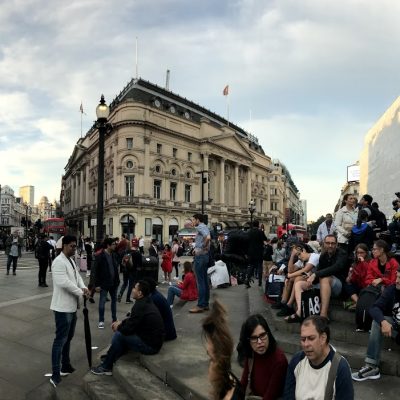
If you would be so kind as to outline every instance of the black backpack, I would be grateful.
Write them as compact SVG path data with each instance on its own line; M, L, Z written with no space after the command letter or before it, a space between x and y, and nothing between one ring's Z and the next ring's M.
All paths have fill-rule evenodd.
M380 286L377 287L370 285L360 291L356 307L356 311L355 315L356 321L356 326L358 330L362 330L367 332L371 329L372 321L369 311L379 296L380 296L381 290Z
M183 256L184 252L183 246L181 245L179 245L177 253L177 257L179 257Z
M45 244L45 241L40 239L35 248L35 258L38 259L46 259L49 257L49 253L48 248Z

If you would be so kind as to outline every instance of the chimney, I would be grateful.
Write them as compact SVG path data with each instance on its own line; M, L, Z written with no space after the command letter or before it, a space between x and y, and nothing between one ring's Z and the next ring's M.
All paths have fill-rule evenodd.
M169 85L170 75L170 71L171 70L167 69L166 74L166 82L165 89L169 91Z

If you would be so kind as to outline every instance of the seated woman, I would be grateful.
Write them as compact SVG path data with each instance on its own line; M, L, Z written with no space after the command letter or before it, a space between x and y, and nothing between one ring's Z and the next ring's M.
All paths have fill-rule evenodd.
M226 319L226 310L218 300L213 302L210 314L203 320L202 327L203 335L206 342L207 353L210 360L208 372L208 377L212 387L212 400L244 400L245 396L240 383L231 370L231 360L234 344L233 339L229 331Z
M174 299L175 295L179 297L183 300L190 301L194 301L198 299L198 292L195 277L192 270L192 263L188 261L183 263L184 273L184 277L183 282L179 282L175 285L168 287L167 301L171 308L173 307Z
M247 389L253 396L259 396L264 400L276 400L282 395L284 386L288 362L282 350L278 348L275 340L264 317L260 313L249 317L242 326L240 336L240 340L238 346L239 360L244 358L244 368L241 379L242 387Z
M314 253L311 247L306 244L297 244L292 250L288 265L288 270L287 279L285 282L285 287L283 292L281 309L277 314L277 316L289 316L295 313L294 307L295 299L295 291L291 288L299 281L305 281L308 276L315 270L319 263L320 254ZM294 262L296 255L299 261Z
M348 275L345 282L343 286L343 290L347 298L350 297L351 301L350 303L345 302L345 308L351 310L355 310L358 299L358 296L361 290L362 289L367 286L366 277L369 266L370 259L368 247L362 243L356 246L355 250L355 254L356 258L355 261L350 268Z
M366 279L366 285L370 285L383 288L396 282L396 275L399 264L390 252L390 248L387 242L383 240L376 240L372 248L373 260L370 261L367 272Z

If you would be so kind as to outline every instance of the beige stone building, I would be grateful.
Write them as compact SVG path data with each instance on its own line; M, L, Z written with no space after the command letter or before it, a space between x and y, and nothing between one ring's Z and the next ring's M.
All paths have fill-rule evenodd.
M166 243L195 213L202 212L201 171L205 171L203 205L210 224L221 223L223 229L244 225L249 219L249 200L254 199L256 206L254 217L260 219L269 233L271 222L278 224L282 222L283 214L282 210L273 217L271 213L271 200L283 195L280 190L272 198L269 190L272 167L270 157L266 155L256 139L242 129L203 107L160 87L140 79L131 81L111 103L109 121L111 126L105 140L104 226L106 234L116 236L126 233L143 236L148 240L153 236ZM73 232L95 236L98 160L98 130L94 125L84 138L79 139L66 166L62 182L61 204L68 225Z

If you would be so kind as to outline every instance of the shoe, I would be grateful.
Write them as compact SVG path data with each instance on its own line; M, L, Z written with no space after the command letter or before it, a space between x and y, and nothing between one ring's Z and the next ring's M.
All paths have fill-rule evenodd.
M93 304L95 303L95 299L94 301L93 297L89 297L89 302Z
M285 304L286 306L286 303L283 303L279 301L271 305L272 310L273 309L277 309L277 310L281 309Z
M133 303L133 301L132 300L128 300L124 303L129 304Z
M168 282L165 280L161 282L163 283L161 284L166 284Z
M13 271L13 275L16 275L16 273L17 272Z
M100 357L100 359L102 362L106 359L107 355L108 354L102 354Z
M364 365L366 366L362 367L359 371L352 374L352 379L356 381L364 381L368 379L373 379L371 380L379 379L380 377L380 372L379 368L371 365Z
M100 365L97 367L95 367L91 369L91 372L96 375L102 375L111 376L113 375L112 370L106 369Z
M104 322L99 322L98 325L99 330L100 329L104 329L105 325Z
M295 312L295 310L291 307L284 304L281 309L282 310L278 311L276 315L279 317L284 317L293 315Z
M209 311L210 310L209 306L205 306L207 307L204 307L204 311Z
M171 310L173 307L172 303L170 306Z
M61 378L56 378L52 376L49 381L51 385L53 385L54 388L56 388L58 384L62 383L61 382Z
M172 286L172 282L171 281L167 283L169 284L167 285Z
M189 310L189 313L201 313L205 311L205 309L201 307L196 306L196 307L193 308Z
M295 313L296 314L293 314L285 318L285 321L288 323L301 323L303 319Z
M179 280L179 277L173 277L173 280Z
M60 375L62 376L66 376L74 372L75 371L75 367L74 369L70 364L69 366L63 367L61 369Z
M117 298L118 303L120 303L122 298L121 294L120 296L119 294Z
M48 285L46 283L42 283L42 287L48 287Z

